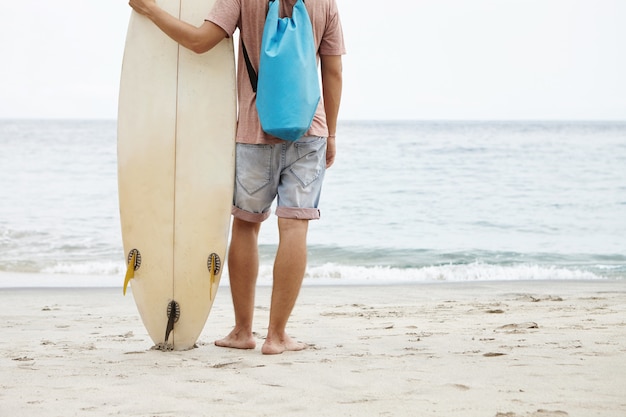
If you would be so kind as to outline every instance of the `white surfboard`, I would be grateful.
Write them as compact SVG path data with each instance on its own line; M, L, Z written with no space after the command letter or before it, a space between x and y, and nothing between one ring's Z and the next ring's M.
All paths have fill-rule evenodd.
M232 39L226 39L209 52L199 55L180 46L164 34L146 18L132 11L126 40L120 86L118 122L118 172L120 212L124 248L130 268L127 274L142 321L156 346L165 349L186 350L194 346L206 322L216 294L224 264L229 229L234 177L236 110L235 68ZM160 0L158 4L170 13L196 25L200 25L212 7L214 0Z

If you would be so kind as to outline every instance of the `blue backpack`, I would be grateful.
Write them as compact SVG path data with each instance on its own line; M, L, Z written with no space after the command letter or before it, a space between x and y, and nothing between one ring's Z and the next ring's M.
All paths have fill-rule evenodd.
M295 141L305 134L311 124L321 97L317 69L316 52L311 21L303 0L298 0L294 6L291 18L279 18L280 0L270 0L269 9L266 18L262 40L258 76L251 64L245 46L242 42L244 56L253 91L257 93L256 104L261 125L264 132L284 140Z

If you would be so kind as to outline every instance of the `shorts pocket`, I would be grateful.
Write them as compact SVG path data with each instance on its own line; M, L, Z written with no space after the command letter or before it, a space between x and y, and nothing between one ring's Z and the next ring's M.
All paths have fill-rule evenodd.
M319 178L325 169L325 158L326 142L324 138L318 137L313 138L308 138L304 140L300 140L294 143L294 148L298 159L291 165L290 170L305 189L307 187Z
M237 182L247 193L251 195L257 192L269 184L271 179L271 168L272 150L271 146L264 145L244 144L237 144L236 149L236 176Z

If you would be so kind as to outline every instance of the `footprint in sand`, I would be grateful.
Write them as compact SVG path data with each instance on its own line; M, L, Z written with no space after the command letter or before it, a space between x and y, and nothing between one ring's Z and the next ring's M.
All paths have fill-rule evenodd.
M501 330L505 331L509 333L518 333L522 332L527 329L538 329L539 327L537 323L533 322L525 322L523 323L516 323L504 325L497 328L496 330Z
M523 329L538 328L538 324L534 322L525 322L523 323L516 323L504 325L499 327L501 329Z
M567 417L570 415L566 412L558 410L554 411L540 409L536 411L524 414L524 415L513 413L515 412L508 412L504 413L498 412L494 417Z
M566 417L570 415L566 412L558 410L554 411L540 409L535 412L529 415L529 417Z

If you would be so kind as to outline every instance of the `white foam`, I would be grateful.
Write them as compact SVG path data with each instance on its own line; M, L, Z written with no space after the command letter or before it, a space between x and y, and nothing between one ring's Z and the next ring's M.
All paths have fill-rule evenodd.
M41 272L44 274L63 275L117 275L125 273L125 267L123 262L105 261L103 262L68 263L67 262L59 263L49 267L43 268Z
M363 266L349 266L330 263L309 267L305 275L304 285L385 285L436 282L508 281L549 280L592 280L607 279L606 277L583 270L561 267L524 264L505 266L485 264L479 261L469 264L457 265L453 264L406 269L380 266L367 267ZM40 273L23 274L17 273L1 273L0 287L14 287L18 286L37 287L97 287L122 286L125 271L123 263L109 262L100 263L70 264L61 264L48 268ZM257 285L272 286L273 267L269 264L261 264ZM228 267L223 272L222 285L228 286Z
M523 280L584 280L603 279L603 277L587 271L572 269L531 265L498 266L476 262L471 264L459 265L446 265L404 269L389 267L380 267L346 266L329 263L319 266L308 268L305 277L305 285L371 285L404 284L427 282L459 282L482 281ZM259 284L264 285L271 285L272 275L271 267L267 266L260 269Z

